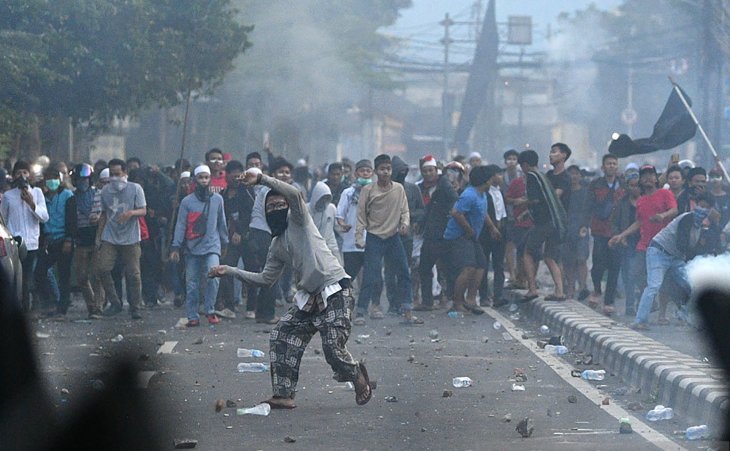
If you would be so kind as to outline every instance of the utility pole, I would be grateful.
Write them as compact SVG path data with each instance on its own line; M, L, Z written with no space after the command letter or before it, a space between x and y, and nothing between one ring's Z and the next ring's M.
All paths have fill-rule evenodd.
M445 19L438 23L444 27L444 36L441 42L444 47L443 89L442 92L442 136L444 155L446 158L450 158L449 151L449 136L451 116L451 111L453 107L453 102L449 95L449 53L450 45L454 42L450 36L450 27L455 24L450 18L449 13L445 13Z

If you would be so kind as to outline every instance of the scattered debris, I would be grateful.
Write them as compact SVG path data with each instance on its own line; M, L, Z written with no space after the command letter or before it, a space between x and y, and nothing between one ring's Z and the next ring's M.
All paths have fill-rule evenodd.
M455 377L452 381L452 385L456 388L460 388L469 387L472 385L473 381L468 377Z
M643 405L639 402L632 402L627 405L627 409L631 411L640 411L644 410Z
M512 385L512 391L525 391L525 386L520 384L514 383Z
M541 340L539 340L535 342L540 349L544 349L547 344L547 341Z
M320 355L321 353L321 351L320 350L315 348L314 351L313 349L315 355Z
M161 330L157 330L157 334L161 335L165 335L167 334L167 330L163 329L159 329Z
M632 426L631 426L629 418L621 418L620 421L620 425L619 432L622 434L629 434L633 432Z
M510 413L503 415L502 421L508 423L512 421L512 415Z
M489 337L485 336L482 338L482 342L484 343L488 343L489 339Z
M60 391L61 394L65 396L67 396L71 393L70 392L67 388L62 388Z
M575 404L576 402L577 404L577 397L574 395L569 395L567 399L569 403Z
M237 404L235 401L231 400L226 400L225 403L227 408L237 408Z
M111 342L117 343L123 341L124 338L123 335L119 334L118 335L110 339Z
M548 335L550 332L550 328L546 325L542 325L540 328L540 333L544 335Z
M386 336L390 336L392 334L392 330L386 330L385 334Z
M609 397L605 397L602 401L602 405L609 405L610 403L610 399Z
M50 337L50 334L43 333L39 332L35 332L37 333L35 334L37 338L45 339Z
M396 396L387 396L383 399L387 402L394 403L398 402L398 400Z
M524 332L521 336L522 339L525 340L529 339L529 336L525 333Z
M518 423L515 429L523 438L527 438L531 436L534 430L533 420L527 417Z
M407 360L409 363L413 363L415 361L415 357L414 355L410 355Z
M615 396L625 396L628 392L628 387L620 387L613 390L612 394Z
M150 357L149 354L143 353L138 357L139 362L140 361L149 361Z
M513 339L509 332L503 332L502 334L502 338L506 341L511 341Z
M499 321L495 321L492 326L495 330L499 330L502 326L500 322Z
M215 412L219 412L222 411L226 404L224 400L222 399L217 399L215 403Z
M296 441L297 440L289 436L287 436L284 438L284 442L287 443L295 443Z
M362 339L368 339L370 338L370 334L361 334L357 336L357 338Z
M582 359L582 363L585 365L591 365L593 362L593 358L592 354L586 354Z
M199 337L194 341L191 343L194 345L199 345L203 344L204 340L203 337Z
M444 390L442 396L444 398L452 397L453 395L453 391L451 390Z
M439 338L439 331L435 329L434 329L430 331L429 332L429 338L433 340Z
M188 319L186 318L179 318L177 322L174 327L174 328L179 330L183 330L187 329L187 325Z
M423 427L421 427L421 432L427 432L427 429Z
M560 336L554 336L549 339L547 344L556 346L563 345L564 345L564 341L563 337L559 335Z
M513 377L516 381L517 382L525 382L527 381L527 377L525 372L523 368L515 368L513 373Z
M173 442L175 450L176 449L192 449L196 447L198 442L197 440L191 439L175 439Z

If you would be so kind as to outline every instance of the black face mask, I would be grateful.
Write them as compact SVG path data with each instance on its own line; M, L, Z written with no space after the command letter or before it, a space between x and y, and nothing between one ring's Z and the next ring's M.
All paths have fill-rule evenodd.
M272 233L272 238L283 234L287 227L288 223L287 218L289 209L287 208L266 213L266 220L269 227Z
M210 195L209 187L206 186L196 185L195 190L195 194L198 199L203 202L207 201Z

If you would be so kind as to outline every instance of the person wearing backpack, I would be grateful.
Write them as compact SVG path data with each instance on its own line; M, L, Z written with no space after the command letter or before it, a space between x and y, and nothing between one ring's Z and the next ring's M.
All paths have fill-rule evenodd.
M219 265L223 245L228 245L228 234L223 199L220 194L210 192L211 172L208 166L202 165L195 169L194 174L196 185L194 192L186 196L181 202L170 253L170 261L179 262L181 247L185 251L186 307L188 320L187 327L195 327L200 325L198 310L198 301L200 297L200 282L210 269ZM205 314L210 324L218 324L221 320L213 313L220 282L218 278L207 278L204 301Z

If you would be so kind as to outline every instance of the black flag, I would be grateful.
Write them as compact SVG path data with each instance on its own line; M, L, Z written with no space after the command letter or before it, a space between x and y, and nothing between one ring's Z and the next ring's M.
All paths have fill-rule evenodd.
M660 117L654 127L651 137L633 140L623 133L613 140L609 147L609 153L621 157L650 153L658 150L671 149L691 139L696 133L697 125L693 120L688 110L683 103L676 90L673 89ZM683 90L681 91L689 106L693 105L690 99Z

